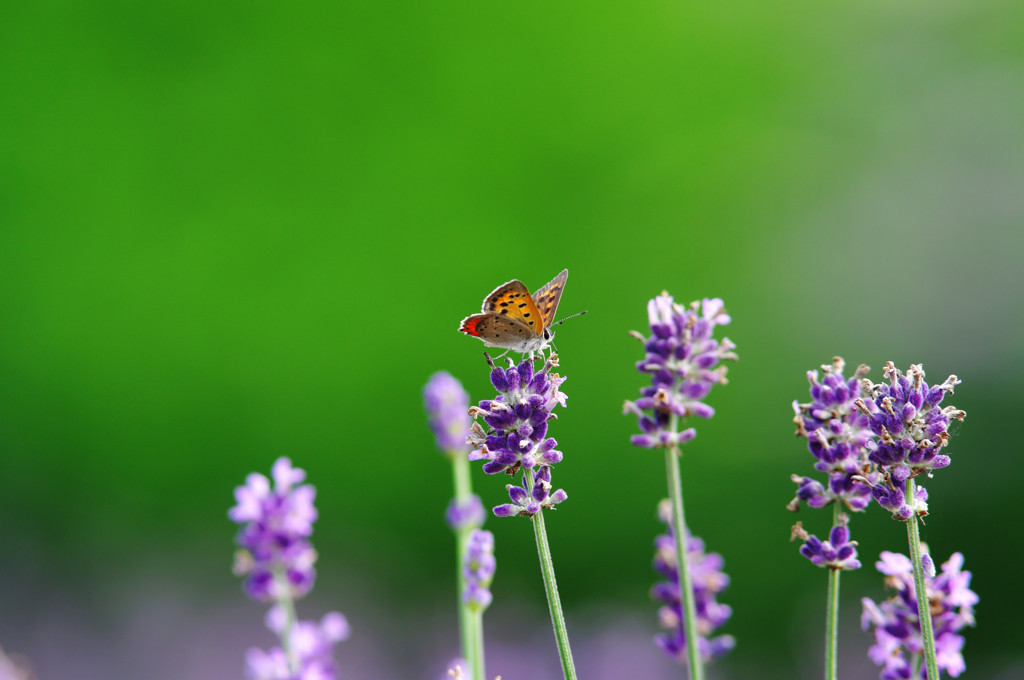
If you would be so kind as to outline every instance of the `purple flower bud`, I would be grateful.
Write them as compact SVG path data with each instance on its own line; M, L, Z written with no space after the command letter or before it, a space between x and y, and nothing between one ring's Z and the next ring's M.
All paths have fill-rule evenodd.
M553 509L555 505L567 499L567 494L561 489L551 493L551 467L542 465L536 468L533 485L529 485L525 475L521 486L509 484L506 488L512 503L499 506L493 509L494 514L498 516L510 516L514 515L533 516L542 509Z
M850 540L850 532L847 526L850 517L844 513L838 513L839 523L832 527L827 541L823 541L805 531L799 521L793 528L793 538L801 538L804 542L799 552L817 566L837 570L852 570L860 568L861 564L857 558L856 548L857 542Z

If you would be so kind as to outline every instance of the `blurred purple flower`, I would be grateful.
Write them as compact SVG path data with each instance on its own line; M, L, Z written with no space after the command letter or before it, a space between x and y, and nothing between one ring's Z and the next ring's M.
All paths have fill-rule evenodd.
M923 644L911 560L901 553L882 552L876 568L886 576L886 586L896 591L892 598L877 604L868 598L863 598L862 629L873 628L875 642L867 654L875 664L883 667L879 677L883 680L905 680L913 677L926 678L926 668L923 662ZM973 608L979 598L969 587L972 573L962 571L964 559L962 553L954 553L941 568L941 573L936 576L934 564L928 554L924 555L925 579L935 638L935 646L938 668L953 677L959 676L966 668L962 653L964 638L958 633L965 627L974 625Z
M857 405L869 419L869 426L878 439L871 446L869 458L885 472L885 483L874 486L873 495L880 505L891 511L896 519L906 520L915 514L922 515L927 513L926 497L914 496L913 505L908 503L903 490L907 479L950 465L950 456L939 453L949 442L948 428L951 420L964 420L965 412L952 406L939 408L947 393L952 394L959 381L953 374L940 385L929 386L924 380L925 374L921 364L909 366L906 376L888 361L883 371L890 384L864 382L864 390L871 396L867 399L857 399Z
M496 561L494 555L494 538L491 532L477 529L472 531L468 538L464 565L465 587L463 594L463 599L472 609L481 611L487 608L493 599L489 587L493 579L496 567Z
M238 575L245 575L244 588L247 594L256 601L271 602L286 597L292 599L300 598L312 588L315 577L314 565L317 556L308 539L318 515L314 505L315 487L303 483L306 471L293 467L289 458L281 457L272 466L273 486L263 474L253 473L247 477L246 484L235 489L236 505L228 511L229 518L242 525L235 540L241 548L237 554L234 571Z
M26 660L22 658L12 658L7 655L0 648L0 680L33 680L33 673Z
M446 521L454 531L476 528L482 526L486 518L484 506L479 496L472 494L465 503L460 504L457 499L452 499L446 511Z
M729 324L731 319L724 310L722 300L716 298L693 302L688 309L676 303L665 291L648 303L650 336L646 337L636 332L632 334L645 343L645 358L636 364L638 371L651 375L652 384L641 389L642 398L624 403L624 412L636 415L643 434L631 436L631 443L646 448L677 447L690 441L697 435L693 427L677 432L672 431L672 417L684 418L693 415L708 419L714 415L714 409L703 402L713 385L726 382L726 367L717 365L723 360L736 360L735 346L727 337L717 341L713 336L716 326Z
M423 396L430 426L435 435L438 448L450 455L468 452L466 438L469 433L471 419L468 414L469 398L461 383L447 372L441 371L432 375L423 390Z
M699 649L702 659L707 662L723 656L735 646L735 639L730 635L710 636L730 618L732 611L729 606L716 602L716 596L727 588L730 579L722 570L724 561L718 553L705 553L704 541L686 531L686 544L687 558L693 587L699 634ZM663 603L659 613L660 624L667 632L656 635L655 641L669 656L684 664L687 660L685 634L674 533L671 521L671 505L667 498L658 505L659 518L667 525L667 532L656 538L655 570L668 580L655 584L651 591L652 598Z
M283 647L274 647L267 651L252 647L246 654L246 676L252 680L333 680L338 677L337 668L332 656L334 644L349 637L350 631L348 623L344 616L337 612L327 613L320 622L308 621L297 621L287 631L287 619L284 609L277 604L268 611L265 621L268 628L287 640ZM289 655L295 658L289 664Z

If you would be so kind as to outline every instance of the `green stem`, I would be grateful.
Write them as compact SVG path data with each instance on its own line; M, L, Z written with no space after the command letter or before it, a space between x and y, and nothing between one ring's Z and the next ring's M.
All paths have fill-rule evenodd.
M676 556L680 581L681 601L683 605L684 623L691 680L704 680L704 669L699 650L697 619L691 577L686 552L686 526L683 505L680 464L679 460L681 453L676 445L666 449L666 461L668 481L668 490L672 506L672 517L676 548ZM676 432L678 425L676 416L672 416L671 425L672 433Z
M283 650L285 654L290 672L295 674L299 673L298 660L292 648L291 633L297 618L294 601L290 596L284 596L276 601L284 612L285 618L284 626L280 634ZM290 590L287 576L283 568L278 567L273 569L273 576L276 591L287 594Z
M455 531L456 541L457 598L458 604L461 654L468 667L467 672L471 680L480 680L484 679L482 623L482 613L474 613L463 600L466 583L464 568L468 538L473 529L469 527ZM471 498L472 492L469 462L464 453L457 451L449 451L452 462L453 476L456 504L463 505Z
M837 662L838 620L840 581L841 569L829 568L826 623L825 662L825 680L837 680ZM834 503L833 526L839 525L839 504Z
M485 673L483 622L483 610L473 612L472 617L473 636L474 648L473 655L474 662L471 666L471 671L470 680L485 680Z
M533 515L532 519L542 573L551 617L565 680L576 680L576 675L563 613L557 588L553 564L547 537L542 510ZM532 470L526 469L525 474L528 488L533 488L534 478Z
M928 680L939 680L939 676L934 643L934 635L923 566L917 514L915 512L907 522L907 528L910 557L914 571L915 591L918 604L918 611ZM906 502L913 507L914 501L915 484L912 477L906 480Z

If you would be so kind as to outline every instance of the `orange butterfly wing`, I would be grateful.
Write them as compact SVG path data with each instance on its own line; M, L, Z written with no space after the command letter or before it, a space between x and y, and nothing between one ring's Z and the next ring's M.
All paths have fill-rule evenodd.
M533 294L532 299L538 309L542 319L544 328L549 327L553 322L557 309L567 278L567 268L561 272L551 281Z
M546 326L544 318L524 284L516 279L500 286L485 298L482 308L483 314L495 314L511 322L513 327L516 321L522 323L533 335L540 336Z

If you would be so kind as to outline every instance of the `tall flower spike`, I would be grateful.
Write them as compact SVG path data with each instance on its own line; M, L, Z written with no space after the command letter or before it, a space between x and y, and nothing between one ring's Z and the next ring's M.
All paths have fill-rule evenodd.
M671 425L672 417L683 418L693 415L708 419L714 415L714 409L702 401L714 385L726 382L726 367L718 365L721 361L736 360L735 345L726 337L720 341L712 337L716 327L730 323L731 319L725 311L722 300L717 298L694 302L687 308L675 303L665 291L648 303L648 310L651 335L632 334L645 343L645 358L636 364L637 370L651 375L652 384L641 389L641 399L625 402L624 413L636 414L642 434L631 437L632 444L645 448L677 447L690 441L697 435L693 427L674 433Z
M869 598L864 598L861 622L864 630L873 629L875 643L869 650L868 655L876 665L882 666L881 680L901 680L926 676L923 661L923 642L911 560L902 554L883 552L875 567L886 576L886 585L895 592L891 598L877 604ZM962 571L964 559L962 553L954 553L941 568L941 573L936 576L932 560L925 554L927 596L935 633L937 669L957 678L966 668L961 651L965 642L960 630L974 624L973 608L979 598L969 587L972 573Z
M254 647L246 653L246 676L252 680L335 680L338 670L332 658L333 645L349 636L349 627L345 617L337 612L329 612L318 622L296 620L294 600L307 594L312 587L315 574L313 566L317 556L309 540L317 514L314 504L315 488L304 483L306 472L293 467L289 459L281 457L272 466L273 485L263 474L253 473L248 476L246 485L235 488L236 505L227 512L232 520L242 525L236 540L241 548L236 556L235 573L246 577L244 587L248 595L257 601L274 603L264 620L268 628L279 636L281 645L266 651Z
M886 363L884 373L889 382L876 384L864 379L863 386L870 398L857 400L857 407L869 417L869 427L878 438L868 458L885 472L885 483L873 487L874 498L898 519L905 520L914 515L927 515L926 492L919 487L914 499L907 499L903 490L907 479L923 474L931 476L932 471L950 465L950 457L940 452L949 442L948 428L951 420L964 420L965 412L952 406L940 408L941 401L961 382L952 374L941 385L928 386L922 364L911 365L905 376L891 361Z
M540 371L535 372L533 360L529 356L516 365L510 359L508 368L497 366L487 357L491 369L490 380L498 394L495 398L481 401L469 410L471 417L482 419L488 430L475 421L466 442L475 447L468 460L484 460L483 471L488 474L505 473L512 476L521 471L521 485L507 485L511 503L495 507L492 512L497 516L528 515L533 527L548 605L565 680L576 680L575 669L560 601L546 529L543 509L550 509L567 498L563 490L551 491L551 467L562 460L562 453L556 449L557 441L547 436L549 421L554 418L553 409L559 405L564 407L567 397L559 389L565 378L551 372L558 364L558 356L551 352Z
M448 457L452 465L454 495L446 512L446 521L455 533L458 570L457 585L460 647L463 661L473 677L484 677L482 608L465 598L465 594L470 586L470 574L466 571L471 533L483 525L486 513L480 498L473 494L468 456L470 448L466 440L470 434L469 397L457 379L444 371L433 374L424 389L423 394L430 425L436 436L438 445Z
M697 614L698 646L701 657L705 662L721 657L735 646L735 639L730 635L710 636L731 617L731 607L716 602L716 596L727 588L730 579L722 570L724 561L718 553L705 553L704 541L686 531L687 559L690 567ZM655 584L651 591L652 598L664 604L659 611L660 624L665 631L655 637L656 644L671 657L682 663L687 662L686 639L680 592L679 572L677 566L675 540L671 519L672 512L669 500L664 498L658 508L659 519L666 524L666 533L656 538L655 570L668 580Z

